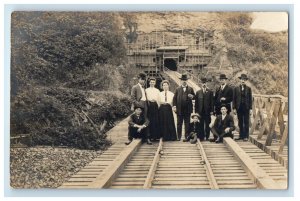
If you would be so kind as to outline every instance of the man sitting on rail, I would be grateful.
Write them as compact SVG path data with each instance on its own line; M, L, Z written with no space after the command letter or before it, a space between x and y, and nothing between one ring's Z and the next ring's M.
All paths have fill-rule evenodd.
M233 138L233 136L232 131L236 129L235 128L233 118L230 114L227 114L227 108L225 104L224 103L221 107L221 115L218 115L211 129L215 139L218 139L214 142L218 143L222 143L223 141L223 137L229 137Z
M128 145L132 142L133 138L141 138L143 142L148 142L146 143L150 145L152 144L149 138L150 136L149 127L148 129L149 123L149 121L143 112L144 106L138 103L137 102L134 106L134 113L130 116L129 120L128 135L128 139L129 141L124 144Z

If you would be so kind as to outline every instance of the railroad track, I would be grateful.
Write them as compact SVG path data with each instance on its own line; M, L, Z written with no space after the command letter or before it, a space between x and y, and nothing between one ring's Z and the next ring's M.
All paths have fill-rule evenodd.
M87 166L80 171L59 188L101 188L124 189L229 189L255 189L259 188L268 189L285 189L286 186L283 180L279 180L265 171L267 166L262 167L253 159L235 142L231 139L225 138L223 144L218 144L207 142L201 142L198 140L196 144L185 143L181 141L154 142L153 145L142 144L140 140L135 140L128 146L117 146L105 154L103 159L98 159ZM269 163L277 162L269 157ZM115 154L119 151L119 155ZM252 147L252 153L254 148Z

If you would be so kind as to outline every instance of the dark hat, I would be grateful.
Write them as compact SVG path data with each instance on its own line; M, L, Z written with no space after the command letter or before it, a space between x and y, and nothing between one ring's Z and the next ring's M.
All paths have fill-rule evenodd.
M135 103L134 106L134 110L138 108L142 109L143 111L144 107L143 105L139 103Z
M194 116L198 116L196 117L200 118L200 115L197 113L192 113L191 116L192 119Z
M220 74L219 80L220 78L220 80L223 79L228 79L225 74Z
M238 79L248 80L248 78L246 74L241 74L241 76L237 78L240 78Z
M220 110L223 106L224 107L228 110L227 105L226 104L222 104L220 107Z
M182 74L181 78L178 79L184 80L188 80L189 79L187 74Z
M138 78L141 79L145 80L146 78L146 74L142 73L139 73Z
M202 77L201 80L202 83L206 83L208 81L206 77Z

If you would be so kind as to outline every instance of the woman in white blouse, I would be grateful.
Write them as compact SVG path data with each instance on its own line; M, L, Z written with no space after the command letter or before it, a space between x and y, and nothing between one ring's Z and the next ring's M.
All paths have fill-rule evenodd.
M178 140L177 137L175 125L172 108L172 103L174 95L175 94L170 91L169 90L169 86L170 84L168 80L164 80L161 84L163 90L159 95L159 106L160 104L159 111L159 119L161 136L162 136L164 141L174 140Z
M160 139L159 122L158 114L159 96L160 91L156 88L155 89L156 79L154 78L150 78L149 81L150 87L145 90L148 104L147 115L148 118L150 122L149 126L150 138L152 140L156 140Z

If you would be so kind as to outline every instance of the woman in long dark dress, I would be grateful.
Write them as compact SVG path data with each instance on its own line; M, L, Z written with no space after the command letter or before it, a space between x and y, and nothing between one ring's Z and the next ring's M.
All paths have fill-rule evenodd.
M159 113L159 119L161 136L162 136L164 141L172 141L177 140L177 136L176 131L174 118L172 108L172 102L174 95L174 93L170 92L169 89L169 81L165 80L163 81L162 82L162 86L163 90L160 94L160 99L159 104L160 102Z
M154 78L150 78L149 81L150 87L145 90L148 104L148 108L147 115L150 122L149 128L150 132L150 138L153 140L157 140L161 137L159 129L159 115L158 111L159 99L159 95L160 91L156 88L155 89L156 79Z

